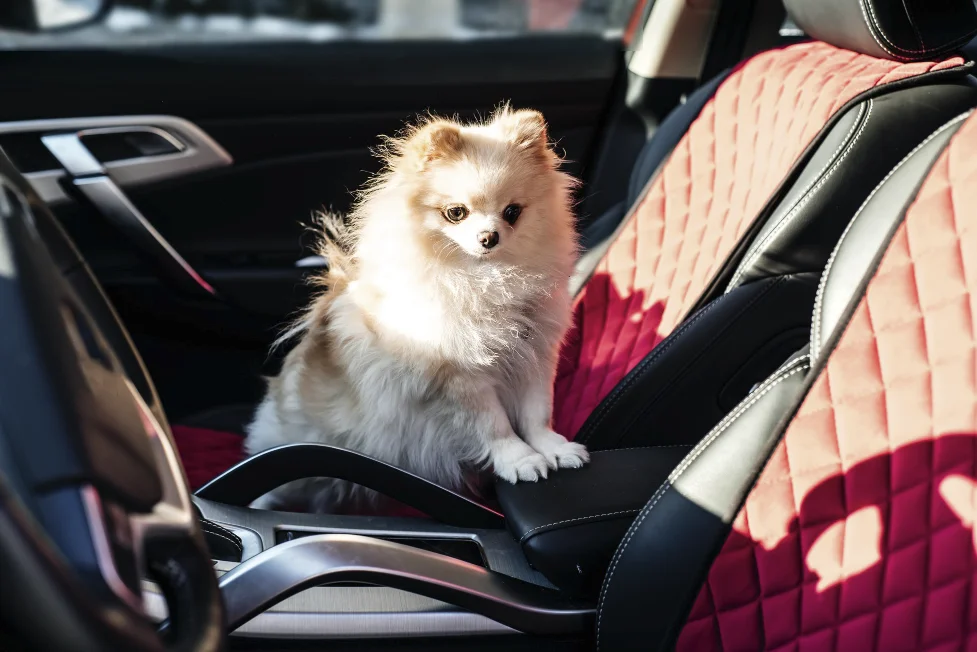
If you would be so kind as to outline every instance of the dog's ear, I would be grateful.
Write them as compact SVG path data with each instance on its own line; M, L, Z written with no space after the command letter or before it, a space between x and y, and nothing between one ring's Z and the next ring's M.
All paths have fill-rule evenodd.
M405 155L418 169L422 169L433 161L449 157L460 149L462 136L458 125L444 120L435 120L421 127L409 138L404 149Z
M548 134L547 127L544 117L539 111L527 109L513 110L506 105L495 113L493 121L501 130L505 138L521 149L545 151L548 146Z

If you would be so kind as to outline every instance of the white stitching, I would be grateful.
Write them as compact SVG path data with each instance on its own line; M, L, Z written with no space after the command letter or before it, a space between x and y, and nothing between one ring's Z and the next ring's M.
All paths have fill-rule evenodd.
M600 627L605 597L617 566L625 550L636 532L649 513L672 485L684 472L715 440L764 395L770 391L775 386L794 374L810 368L809 364L806 368L802 366L794 369L785 375L779 377L775 375L767 380L770 384L745 405L728 417L715 432L704 440L669 477L658 490L649 505L642 512L641 516L631 526L623 543L615 555L601 594L597 617L597 634L596 647L600 650ZM810 361L809 356L804 356L791 362L783 368L782 372L801 362Z
M879 38L874 28L873 30L874 20L870 20L868 12L867 12L864 0L859 0L862 15L867 28L874 41L879 45L882 50L895 58L904 60L909 58L898 54L885 45ZM879 28L878 32L885 36ZM874 26L878 29L877 25Z
M533 533L543 529L580 521L595 520L600 518L628 514L635 514L641 511L641 507L631 509L592 515L563 520L553 523L543 525L533 528L520 537L520 543L531 537Z
M598 453L603 452L612 452L636 450L654 449L663 448L690 448L694 447L694 444L672 444L670 445L653 445L622 448L602 449L598 449L592 452Z
M201 526L202 530L207 533L221 538L230 543L239 550L243 552L243 545L239 543L225 534L212 529L208 529L207 526Z
M886 34L877 18L871 0L866 3L864 0L858 0L864 21L872 38L883 50L894 58L906 61L914 58L898 54L896 51L916 56L944 51L971 40L977 30L972 31L958 38L935 47L929 48L923 47L917 50L902 47L898 45ZM922 45L922 38L915 21L907 13L907 18L915 31ZM884 39L888 46L880 40L879 35Z
M243 553L244 550L243 545L223 534L219 532L212 529L208 529L208 525L201 524L201 529L205 532L212 535L216 536L225 540L232 544L239 552Z
M820 279L815 301L811 334L811 359L816 360L820 353L821 327L822 308L824 293L829 275L838 253L846 237L861 214L873 198L893 175L916 154L931 141L947 129L970 116L973 109L958 116L946 123L928 137L901 160L883 179L873 190L860 207L846 227L828 260Z
M841 164L854 149L868 122L874 105L874 99L870 99L867 104L861 105L858 117L843 141L815 177L804 190L799 200L768 234L752 248L753 252L745 262L740 265L739 269L728 287L727 292L735 287L746 272L746 268L754 264L763 252L763 248L786 228L791 221L799 215L801 210L810 202ZM852 140L852 134L857 128L857 132Z
M605 598L617 566L624 552L643 521L672 485L684 472L715 440L764 395L789 377L810 368L809 364L805 366L800 366L781 376L775 375L766 381L768 385L762 391L724 420L716 430L700 443L662 485L650 502L630 528L623 543L615 554L602 591L597 614L597 630L596 647L600 650L600 626ZM810 356L803 356L785 365L779 373L783 373L797 364L810 361Z

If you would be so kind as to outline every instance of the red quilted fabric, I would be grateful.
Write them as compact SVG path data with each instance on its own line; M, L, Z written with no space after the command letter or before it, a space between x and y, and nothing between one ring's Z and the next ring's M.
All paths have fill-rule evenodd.
M241 461L244 457L242 435L209 429L178 425L173 425L171 429L191 490L196 490L218 475Z
M677 326L803 151L836 111L857 95L871 88L927 72L963 64L959 57L942 62L901 63L877 59L815 42L763 53L744 63L726 79L676 148L576 302L575 328L564 347L555 388L554 428L570 438L617 383Z
M679 650L920 651L977 650L977 591L974 523L977 513L977 210L977 116L967 122L938 161L893 240L839 344L811 390L734 525L734 531L715 562L679 640Z

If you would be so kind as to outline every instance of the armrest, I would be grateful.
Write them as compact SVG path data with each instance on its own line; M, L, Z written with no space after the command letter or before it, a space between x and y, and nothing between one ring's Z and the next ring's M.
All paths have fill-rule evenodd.
M557 587L576 595L591 596L596 595L613 554L635 516L693 446L676 445L599 451L592 452L590 464L582 469L565 469L553 474L545 482L510 484L497 482L498 498L506 515L507 523L532 565Z
M504 517L497 512L465 497L400 468L354 451L321 444L300 443L282 446L264 451L241 462L209 482L195 492L196 496L217 502L244 507L266 493L288 482L313 477L329 477L353 482L388 496L417 509L443 523L460 527L489 528L504 528Z
M264 610L309 587L336 582L357 581L404 590L452 604L485 616L519 631L535 634L580 634L591 631L594 625L594 606L570 600L561 593L444 556L402 545L362 536L334 534L325 534L300 539L276 546L237 566L219 580L227 617L228 631L233 631Z

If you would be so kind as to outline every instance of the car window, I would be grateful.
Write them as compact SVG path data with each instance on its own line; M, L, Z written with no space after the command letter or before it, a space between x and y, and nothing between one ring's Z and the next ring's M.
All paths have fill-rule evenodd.
M338 40L465 39L545 34L601 34L612 38L623 34L636 5L647 0L116 0L112 10L100 23L58 33L28 34L0 31L0 48L11 49L33 48L124 47L269 41L300 41L325 42ZM66 13L92 0L57 0Z

